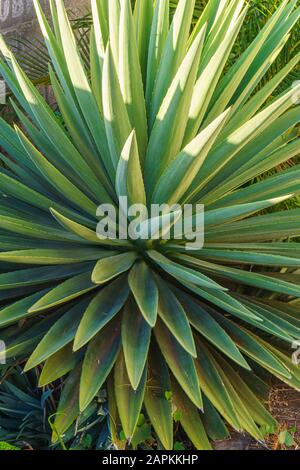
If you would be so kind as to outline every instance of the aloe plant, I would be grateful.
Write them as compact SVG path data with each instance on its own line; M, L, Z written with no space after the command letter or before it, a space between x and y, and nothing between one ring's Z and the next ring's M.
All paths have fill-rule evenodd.
M195 0L180 0L170 22L168 0L137 0L132 13L130 0L92 0L93 27L90 42L91 78L86 72L62 0L50 1L53 26L52 30L37 0L34 4L51 61L49 67L52 86L63 120L58 119L2 41L0 71L16 99L12 102L22 126L12 128L1 118L0 131L4 166L1 170L0 294L3 306L0 312L0 337L6 344L6 360L27 360L25 371L44 364L39 383L41 387L66 376L55 424L56 434L63 435L104 386L108 394L112 438L116 446L123 447L134 437L141 411L146 412L163 447L173 448L173 418L179 421L196 449L211 449L211 440L228 437L227 425L263 441L262 427L275 426L275 421L260 401L265 392L262 369L300 390L300 371L291 359L293 343L300 334L299 244L290 240L300 235L299 210L262 212L300 192L300 171L297 166L250 186L248 182L300 153L300 141L295 127L300 119L298 103L300 84L270 100L272 94L298 62L299 54L255 94L257 87L288 40L289 35L300 14L295 1L284 1L239 59L227 70L228 60L247 13L247 2L210 0L195 26L191 27ZM205 206L205 247L187 252L184 239L165 240L163 236L152 241L97 237L97 206L105 203L117 208L120 196L127 196L132 203ZM164 215L155 221L161 230L164 226ZM197 220L197 213L190 217L193 229Z

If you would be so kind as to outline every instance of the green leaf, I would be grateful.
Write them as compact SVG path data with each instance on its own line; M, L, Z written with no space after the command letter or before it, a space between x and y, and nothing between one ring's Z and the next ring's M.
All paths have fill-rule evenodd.
M159 212L162 215L154 216L150 219L142 220L135 228L135 235L141 240L148 240L150 245L154 240L163 239L167 239L171 235L173 226L181 219L182 215L181 209L175 210L174 211L171 207L170 212L167 212L163 209ZM170 209L167 207L167 211Z
M230 381L236 392L239 396L241 400L250 413L255 422L261 426L265 426L276 427L278 423L271 415L264 406L261 402L241 378L237 372L218 354L217 359L219 363L227 377Z
M53 228L48 226L43 226L42 224L29 222L28 220L21 218L5 216L2 213L0 223L0 228L18 234L35 238L42 239L46 239L56 241L68 242L69 241L73 243L77 241L75 237L73 238L69 233L59 230Z
M137 428L132 439L131 444L133 449L136 450L140 444L144 444L147 441L152 440L152 429L150 424L145 423L142 425L137 427Z
M147 322L144 319L134 301L128 301L124 309L122 323L122 343L127 372L131 385L134 390L137 390L141 380L147 359L151 336L151 328ZM132 327L133 323L135 325L134 330Z
M230 337L218 323L214 319L209 313L210 309L203 304L197 303L189 296L183 293L180 293L179 289L176 289L176 294L180 300L185 310L188 319L192 326L221 351L242 367L250 370L249 366L242 355L240 353L237 347Z
M198 13L195 17L196 18L199 16L198 20L191 34L189 40L190 44L194 38L199 31L206 22L207 24L207 35L209 34L211 29L217 25L220 18L225 15L228 4L227 0L223 1L215 0L208 0L201 14ZM196 12L197 4L195 10Z
M169 331L167 327L159 320L154 330L155 336L161 351L170 369L185 392L194 404L201 409L203 408L201 393L193 358L184 350Z
M147 70L146 97L148 114L149 114L152 96L158 69L160 64L168 34L169 26L169 0L158 0L156 1L149 42Z
M204 404L204 413L202 417L202 420L204 424L205 429L208 435L213 441L222 440L228 439L230 436L229 432L226 427L224 422L217 411L205 395L203 398Z
M175 442L174 445L174 449L175 451L179 451L186 450L185 446L181 443L179 442Z
M0 450L3 451L16 451L21 450L21 448L14 446L11 445L5 442L0 442Z
M238 18L235 23L229 29L227 25L227 34L225 38L217 43L217 47L212 51L206 55L205 60L201 60L200 68L194 88L189 113L189 117L185 132L184 143L186 145L193 139L198 132L212 97L215 89L239 32L245 17L245 10Z
M191 441L197 450L212 450L212 448L206 433L198 411L194 404L189 400L182 390L174 380L172 383L173 398L173 402L175 406L177 411L180 412L180 416L179 420L184 430Z
M264 199L281 197L287 194L293 194L297 195L299 192L300 170L296 167L290 168L292 169L285 170L274 176L269 176L268 178L244 188L242 188L227 195L216 203L214 198L214 206L227 206L235 204L252 203ZM284 147L283 152L287 151ZM246 177L244 181L248 181ZM210 202L209 206L213 205ZM296 141L298 145L300 143Z
M198 183L197 192L204 188L213 177L220 172L227 163L252 140L261 135L277 119L285 113L293 104L292 97L297 95L300 88L300 84L287 92L261 111L237 130L227 137L225 141L219 144L211 154L210 157L203 166L199 175L199 179Z
M111 45L113 57L116 66L119 62L119 47L120 25L120 0L114 2L109 2L108 8L109 10L109 38Z
M79 413L79 381L81 370L81 365L78 365L70 374L67 379L63 390L60 399L56 414L56 417L54 423L54 429L52 437L52 442L56 443L59 437L61 437L70 427L76 419Z
M53 208L50 209L52 216L56 218L61 225L77 235L83 239L87 241L96 243L100 243L100 239L97 236L96 231L94 231L86 227L81 225L65 216Z
M80 349L87 343L109 322L116 316L127 300L129 293L128 285L123 276L122 276L105 287L95 296L88 306L83 316L77 331L74 343L74 352Z
M119 38L119 62L118 71L123 98L125 103L132 128L135 129L141 161L143 161L145 154L148 140L147 135L147 123L145 102L142 77L139 59L139 54L135 34L135 29L131 9L130 0L120 0L121 8ZM143 31L144 35L147 32ZM148 2L144 0L144 3Z
M141 167L140 163L135 131L132 131L125 144L118 164L116 176L116 190L119 196L128 196L129 202L131 205L136 204L142 204L146 205L146 197Z
M212 146L217 138L219 133L223 127L228 117L230 109L217 118L211 125L206 128L182 150L179 154L170 164L159 179L152 198L153 202L159 204L166 203L170 205L179 202L184 195L188 190L199 171Z
M166 282L164 282L161 278L157 278L157 283L159 291L158 312L160 317L181 346L193 357L197 357L193 334L185 312L182 306L179 302L177 298L173 293Z
M108 26L109 28L108 21L108 13L109 5L108 0L96 0L95 2L91 2L92 13L93 17L93 21L95 30L95 34L98 54L100 59L103 52L104 52L108 39L109 33Z
M91 168L101 183L101 188L97 189L97 193L103 202L112 202L105 189L105 188L109 187L109 183L101 165L99 165L99 159L94 145L86 128L85 123L78 112L77 108L73 109L72 105L64 94L62 89L51 67L49 73L52 86L60 111L77 148L80 150L81 154L85 157ZM102 188L102 196L100 192ZM101 96L101 90L99 92Z
M120 323L119 319L114 319L98 333L90 343L84 358L80 383L80 410L84 411L91 402L102 386L109 374L117 358L121 344L121 340Z
M243 181L248 181L249 175L249 170L256 175L262 173L256 171L275 167L277 164L277 160L282 161L287 161L281 153L284 144L288 144L291 139L288 135L293 132L293 128L299 121L298 108L293 108L279 117L265 129L262 128L262 133L255 137L250 142L243 145L243 149L238 151L226 164L222 171L222 176L219 172L207 185L204 191L206 195L204 201L211 200L212 195L220 191L217 187L221 182L226 183L222 189L222 196L228 192L228 188L235 188L236 182L240 187ZM288 149L292 152L295 146L294 145ZM268 157L271 157L271 159L264 160Z
M195 4L195 0L181 0L179 1L166 41L165 37L169 16L167 10L169 1L166 5L160 5L161 11L158 19L163 22L163 26L157 25L158 31L162 31L162 37L159 42L160 48L165 44L157 73L152 98L150 118L150 129L152 127L162 103L176 73L186 54L186 44L190 31L192 16ZM161 54L158 50L158 59ZM151 34L155 35L157 30ZM158 66L156 61L155 66Z
M114 371L115 387L115 394L120 418L125 435L127 439L131 440L135 432L141 410L144 397L147 377L147 368L145 368L141 381L137 390L135 390L131 387L127 373L124 357L122 353L118 357Z
M182 266L174 262L158 252L152 250L147 252L148 256L153 260L165 271L172 276L173 276L181 281L189 282L199 286L204 287L215 290L222 291L227 290L221 286L208 277L203 274L188 268Z
M260 317L253 312L240 302L225 292L218 291L214 291L213 293L208 290L202 288L196 287L192 285L187 283L182 284L191 291L215 305L234 315L241 319L249 322L254 321L258 324L262 321Z
M42 155L30 142L24 134L16 127L16 131L25 150L38 168L53 187L58 188L61 193L69 200L76 203L76 205L94 217L96 216L97 206L58 170L45 158Z
M217 97L208 115L207 120L209 122L214 119L221 112L225 109L228 103L241 83L247 72L257 57L259 57L261 50L266 44L268 39L275 28L278 25L281 12L284 8L283 4L265 25L250 45L242 55L230 69L229 73L221 81L215 93ZM272 59L270 59L274 53L274 49L269 51L269 62L271 63ZM273 38L273 49L276 45ZM256 65L258 70L261 62ZM246 86L242 87L247 90Z
M29 355L52 326L60 317L63 313L59 311L57 312L53 312L52 315L48 316L41 320L20 326L16 328L13 327L12 332L14 333L17 331L18 334L16 339L14 334L5 339L5 328L2 337L6 344L6 349L5 351L7 360L12 359L21 358L28 357Z
M233 403L235 403L235 408L240 422L243 428L255 439L259 441L263 441L263 436L259 428L255 422L250 410L240 397L240 390L236 390L233 385L224 372L219 363L216 362L215 358L212 358L230 397L231 397Z
M104 59L102 82L102 93L103 109L105 121L105 126L107 139L110 152L110 161L107 168L112 181L114 181L115 173L122 150L127 139L132 129L122 95L116 68L114 61L112 49L110 43L108 43Z
M41 299L45 294L49 292L49 289L45 289L33 294L28 297L24 297L20 300L1 309L0 314L0 326L2 327L11 324L28 317L29 319L31 316L29 310L35 302Z
M286 431L281 431L279 435L279 443L288 447L292 447L296 444L295 441L295 440L292 435L288 430L284 430Z
M71 343L70 343L59 350L50 357L46 361L43 367L39 380L39 386L43 387L64 376L75 368L82 358L82 352L76 353L73 352Z
M63 1L57 0L56 3L58 23L65 60L74 90L76 96L87 125L92 135L98 150L104 161L107 161L108 153L107 142L105 138L105 132L104 123L96 101L91 91L90 85L86 75L82 61L77 49L73 31L67 16Z
M0 274L0 290L7 289L14 289L20 287L24 287L33 285L37 285L53 281L58 281L86 271L93 266L89 263L83 263L71 266L51 266L36 268L24 269Z
M283 281L277 279L275 280L268 276L257 273L244 271L239 269L224 267L220 268L218 265L202 261L199 263L205 271L216 273L222 273L220 277L226 277L244 284L264 289L295 296L300 298L300 287L294 284Z
M96 226L95 230L91 230L84 225L82 225L57 211L52 208L50 210L52 214L62 226L66 228L70 231L74 233L83 239L90 242L95 243L102 245L117 246L127 246L130 244L125 240L121 240L107 239L101 238L97 235Z
M96 284L103 284L123 273L129 270L132 266L137 258L137 254L133 252L129 252L127 253L121 254L110 257L100 260L96 265L92 274L92 281Z
M148 379L146 388L144 401L147 413L150 419L155 431L166 450L172 450L173 446L173 430L172 407L171 400L166 398L166 395L171 388L168 368L158 349L152 343L149 355L148 368Z
M70 301L79 297L87 293L96 288L96 286L92 283L91 278L91 272L89 271L86 273L80 274L65 281L53 289L40 299L33 305L29 308L28 313L35 313L43 311L60 305Z
M69 214L73 217L80 221L84 221L90 226L91 222L93 226L93 223L90 219L86 218L75 212L64 207L38 192L33 190L27 186L14 179L0 171L0 178L1 186L5 194L12 196L18 201L26 202L26 203L30 204L32 209L36 207L48 212L51 207L53 207L59 210Z
M275 75L243 106L237 107L236 112L232 116L228 124L224 130L224 135L230 134L233 130L238 128L242 123L244 123L254 115L260 108L269 97L272 96L272 93L286 77L292 71L299 61L300 57L300 52L289 62Z
M10 263L15 263L35 265L55 265L76 264L82 262L95 260L111 254L113 252L109 252L97 249L89 248L58 248L56 249L36 249L13 251L4 252L0 253L0 260L9 262Z
M135 1L134 14L133 13L135 27L139 58L139 62L141 66L142 75L143 79L144 87L145 88L147 80L147 72L148 52L153 16L153 8L154 8L152 0L139 0Z
M90 185L97 195L99 188L99 182L87 164L71 141L58 123L53 112L22 70L12 55L11 57L14 73L30 106L28 110L33 119L42 130L43 136L47 138L49 143L49 137L52 137L49 144L55 148L57 162L63 161L65 166L73 171L80 181L84 173ZM28 140L24 137L22 144ZM19 130L19 137L23 134ZM30 142L28 142L28 148L30 148Z
M248 285L272 291L300 297L300 288L298 285L286 282L278 279L274 280L271 276L264 275L254 272L250 272L239 269L222 266L199 259L191 258L192 264L201 267L202 271L220 276L222 278L228 278L237 282ZM184 259L188 259L187 255Z
M24 370L28 371L40 364L70 343L74 338L85 308L87 303L86 299L78 303L69 310L53 325L34 351L31 355L27 362Z
M204 393L214 406L229 423L237 430L241 430L241 425L237 415L237 411L219 374L215 365L211 360L208 351L199 340L197 343L198 359L196 363L196 367L199 379L200 385Z
M273 372L277 373L290 378L290 373L288 369L270 353L271 352L260 343L260 338L244 328L228 319L218 314L217 315L218 320L232 338L239 348L247 354L250 358L254 360L264 367Z
M205 31L203 29L199 34L190 50L189 50L168 91L157 114L151 134L148 147L145 164L145 174L147 193L151 196L158 178L169 163L174 159L181 149L186 124L193 91L193 87L195 82L204 38ZM191 0L189 0L186 10L189 11Z
M250 252L244 251L222 250L217 250L203 249L202 254L203 258L212 261L218 261L225 262L231 264L244 264L254 266L252 265L273 266L282 266L299 267L299 259L290 257L277 255L273 254L267 254Z
M230 222L233 222L246 217L250 216L256 212L261 211L279 203L283 202L292 195L287 195L282 197L246 204L233 205L231 206L213 210L209 210L205 212L205 227L219 225Z
M131 270L128 279L129 285L141 313L150 326L154 327L156 323L158 306L158 291L155 280L151 270L144 261L142 261L135 264Z

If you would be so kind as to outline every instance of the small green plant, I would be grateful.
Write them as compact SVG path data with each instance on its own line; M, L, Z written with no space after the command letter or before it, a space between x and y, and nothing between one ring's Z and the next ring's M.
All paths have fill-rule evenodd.
M280 425L274 426L267 426L263 425L260 429L267 443L269 448L273 450L283 450L292 448L297 447L297 442L295 440L295 433L298 431L296 426L289 427L285 425L279 426Z
M174 449L175 451L179 451L186 450L186 449L183 443L181 442L175 442L174 445Z
M13 446L5 442L0 442L0 451L12 451L21 450L20 448Z
M271 435L274 435L278 433L278 425L274 426L262 425L260 429L261 432L264 437L265 438Z
M292 426L292 427L281 430L278 435L278 443L281 447L281 449L289 449L292 447L297 447L297 444L295 440L295 433L297 432L297 428L296 426Z
M284 430L279 433L279 441L280 445L284 446L288 448L294 447L296 444L294 437L294 435L297 430L294 426L293 428L287 429Z

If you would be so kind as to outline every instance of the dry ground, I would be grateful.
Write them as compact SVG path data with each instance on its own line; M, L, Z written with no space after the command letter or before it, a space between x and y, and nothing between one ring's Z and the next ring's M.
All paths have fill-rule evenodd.
M296 433L293 433L295 444L293 447L294 450L300 450L300 392L291 389L286 385L281 383L277 383L272 386L269 399L268 406L270 411L280 424L280 430L290 430L297 429ZM232 433L232 438L229 440L215 443L215 448L218 450L261 450L266 448L247 437L236 433ZM285 446L281 446L278 435L267 438L267 449L272 450L281 450Z

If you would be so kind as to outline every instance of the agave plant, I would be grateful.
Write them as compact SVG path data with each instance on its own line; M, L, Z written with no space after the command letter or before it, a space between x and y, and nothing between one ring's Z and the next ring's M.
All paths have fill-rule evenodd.
M191 27L195 0L180 0L170 22L168 0L137 0L133 12L130 0L92 0L93 26L90 41L91 78L87 74L62 0L51 1L53 31L37 0L34 4L51 61L49 67L52 86L63 120L58 120L2 40L0 70L17 101L12 102L22 126L11 128L4 120L0 121L1 144L6 153L0 156L6 167L0 170L2 196L0 204L1 288L0 337L6 344L7 360L27 360L25 371L44 364L39 381L40 387L66 376L55 424L57 434L64 434L104 386L108 394L112 438L117 447L125 446L119 432L130 442L136 430L141 410L146 413L163 447L172 449L174 416L197 449L211 449L211 440L228 436L227 425L263 441L262 427L276 424L261 402L265 388L262 369L300 390L300 371L291 361L292 343L300 334L299 285L300 245L289 240L300 235L299 210L262 212L300 191L300 171L297 166L250 186L249 181L300 153L300 141L294 128L300 120L298 84L271 100L272 94L298 62L299 54L257 92L253 93L288 40L289 35L300 14L295 1L285 0L246 50L226 72L228 60L247 13L246 2L210 0L195 26ZM150 240L96 235L98 207L103 203L118 210L122 196L134 204L192 205L196 211L190 216L191 228L197 228L197 204L205 205L205 241L204 248L186 251L187 232L183 230L182 239L164 239L166 212L153 220L159 235ZM116 233L124 232L120 219L116 221Z
M47 420L47 416L51 409L54 412L50 398L52 391L39 389L36 371L31 371L27 374L21 374L22 369L19 367L8 371L0 380L0 440L12 444L26 448L43 448L51 443L51 430Z
M20 366L13 368L8 368L0 378L0 446L2 441L24 448L42 449L57 448L83 449L87 446L100 449L104 444L109 443L109 434L107 430L106 406L103 406L103 396L98 395L98 404L95 402L91 404L74 424L64 435L59 437L55 446L51 445L51 427L56 433L56 428L52 423L56 415L56 398L57 392L60 388L59 383L43 388L38 387L39 374L37 369L30 371L26 374L22 374L22 370Z

